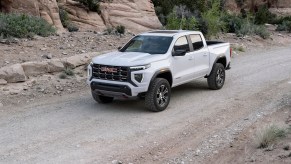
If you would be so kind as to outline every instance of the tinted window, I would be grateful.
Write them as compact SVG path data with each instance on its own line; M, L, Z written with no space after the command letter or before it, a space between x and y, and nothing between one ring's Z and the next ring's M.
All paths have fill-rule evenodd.
M194 50L194 51L197 50L198 50L204 47L203 42L200 35L196 34L198 35L190 35L190 36Z
M189 44L187 40L186 36L182 36L184 37L180 37L176 42L174 46L174 51L179 50L186 50L186 52L189 52L190 50Z
M140 52L152 54L165 54L168 50L171 43L173 39L172 37L154 36L145 36L141 35L135 37L126 44L121 50L121 52Z

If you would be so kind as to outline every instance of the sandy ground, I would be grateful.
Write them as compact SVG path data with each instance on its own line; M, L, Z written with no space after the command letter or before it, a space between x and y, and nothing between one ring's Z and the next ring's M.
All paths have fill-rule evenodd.
M286 137L278 139L277 141L271 144L268 148L262 149L258 149L258 134L264 129L268 126L276 125L278 127L287 129L291 127L291 100L286 105L279 109L274 113L272 115L268 115L263 118L258 120L254 124L247 128L241 133L239 135L230 145L230 146L219 153L215 155L210 159L208 159L207 163L215 163L219 164L230 163L259 163L264 164L268 163L279 164L286 163L291 164L291 134L289 133Z

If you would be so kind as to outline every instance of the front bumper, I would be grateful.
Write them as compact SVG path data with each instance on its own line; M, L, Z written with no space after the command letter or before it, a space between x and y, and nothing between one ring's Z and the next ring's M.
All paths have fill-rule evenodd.
M92 82L90 86L92 91L97 93L101 95L111 96L115 97L116 96L124 96L128 97L133 95L132 94L131 88L125 85L116 84L112 84L97 82Z

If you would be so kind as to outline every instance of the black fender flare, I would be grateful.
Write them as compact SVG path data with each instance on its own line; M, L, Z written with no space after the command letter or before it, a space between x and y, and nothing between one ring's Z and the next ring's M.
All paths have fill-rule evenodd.
M168 68L163 68L165 69L161 69L155 72L151 79L149 86L151 85L154 80L155 80L157 76L163 73L170 73L172 78L171 80L173 81L173 78L171 70Z

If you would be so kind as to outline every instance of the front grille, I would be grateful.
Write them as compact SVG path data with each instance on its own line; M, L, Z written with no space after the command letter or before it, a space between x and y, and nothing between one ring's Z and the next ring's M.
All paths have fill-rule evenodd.
M125 82L129 81L130 77L129 71L129 67L116 66L104 65L97 64L93 64L92 67L92 77L98 79L106 80L117 81ZM117 70L113 72L107 71L111 69L114 69ZM106 68L105 70L103 69Z

